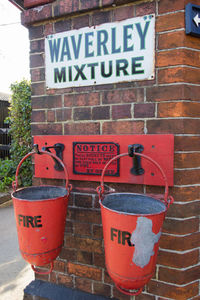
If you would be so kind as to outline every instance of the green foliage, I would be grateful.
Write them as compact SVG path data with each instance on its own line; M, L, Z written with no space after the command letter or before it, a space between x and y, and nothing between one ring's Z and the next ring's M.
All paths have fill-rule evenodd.
M31 151L32 146L31 129L31 89L30 84L27 80L23 80L20 82L16 82L13 84L11 84L12 97L11 99L10 110L8 119L10 127L11 143L11 147L10 151L11 159L13 162L15 170L20 161L27 153ZM23 164L20 170L19 182L26 186L31 185L32 179L32 166L31 159L27 159Z
M8 190L15 178L15 169L14 162L12 160L6 159L4 160L0 160L0 192L4 192L4 191Z

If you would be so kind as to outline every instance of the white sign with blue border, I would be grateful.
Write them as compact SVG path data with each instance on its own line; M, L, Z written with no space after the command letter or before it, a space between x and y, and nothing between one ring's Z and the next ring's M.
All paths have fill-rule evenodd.
M98 26L90 27L85 27L80 29L63 32L47 36L45 40L46 88L62 88L106 84L120 82L142 80L150 80L154 79L155 65L155 14L145 16L128 19L118 22L106 23Z
M186 5L185 12L185 18L186 30L186 34L191 35L198 37L200 37L200 6L198 5L196 5L189 3Z

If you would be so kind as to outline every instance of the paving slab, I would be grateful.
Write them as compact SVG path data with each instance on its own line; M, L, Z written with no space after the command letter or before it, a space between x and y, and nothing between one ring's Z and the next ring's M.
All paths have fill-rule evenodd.
M23 300L24 293L24 289L34 278L34 273L31 268L29 264L23 260L19 251L16 227L15 223L14 212L11 199L10 201L7 201L0 205L0 250L1 248L0 255L0 300Z

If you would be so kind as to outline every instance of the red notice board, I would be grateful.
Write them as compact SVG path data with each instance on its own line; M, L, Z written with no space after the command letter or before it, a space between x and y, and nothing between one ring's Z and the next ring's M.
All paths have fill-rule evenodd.
M116 135L72 136L34 136L34 144L38 144L39 148L52 146L57 143L61 143L64 144L63 161L67 168L70 180L91 181L100 181L100 176L104 167L109 160L119 154L126 153L128 152L128 146L134 144L140 144L144 147L144 151L142 153L154 159L163 169L167 177L169 186L173 186L174 141L174 136L169 134L170 135ZM142 168L145 170L143 175L133 175L131 171L133 167L133 157L126 156L114 161L109 166L105 174L104 181L107 182L133 183L137 184L156 185L165 185L159 170L150 162L142 157L141 162ZM64 178L64 172L55 170L54 166L55 164L51 157L43 155L35 155L35 176L42 178L55 178L60 179ZM54 148L49 150L55 154Z

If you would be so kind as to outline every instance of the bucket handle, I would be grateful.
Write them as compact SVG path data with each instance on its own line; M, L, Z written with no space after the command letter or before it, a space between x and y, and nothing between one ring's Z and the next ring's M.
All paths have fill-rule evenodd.
M49 270L44 272L42 271L38 271L35 267L34 265L31 265L32 270L36 273L42 275L47 275L51 273L53 269L53 262L54 261L50 262L50 269Z
M65 178L66 182L65 186L68 191L69 192L70 192L72 188L71 184L69 184L69 176L66 168L64 164L60 158L59 158L54 154L50 152L44 151L43 150L37 151L33 150L23 157L21 161L20 161L16 170L15 181L13 181L12 186L14 191L16 191L18 187L18 178L19 170L23 162L29 157L36 154L45 154L50 156L55 159L60 163L63 168L65 174Z
M139 288L141 289L136 290L133 292L134 291L129 291L123 288L122 288L117 284L115 284L116 288L122 293L129 296L135 296L140 295L143 289L143 287Z
M160 172L164 180L165 185L164 202L167 208L169 208L170 204L172 204L174 200L172 196L168 196L168 183L167 178L163 170L159 164L154 160L150 157L146 155L139 153L134 152L134 155L136 155L144 158L148 160L156 166ZM99 195L100 200L104 192L104 177L107 167L115 160L125 156L129 156L129 153L122 153L112 158L105 166L102 172L101 179L101 184L96 190ZM169 197L169 201L168 199Z

